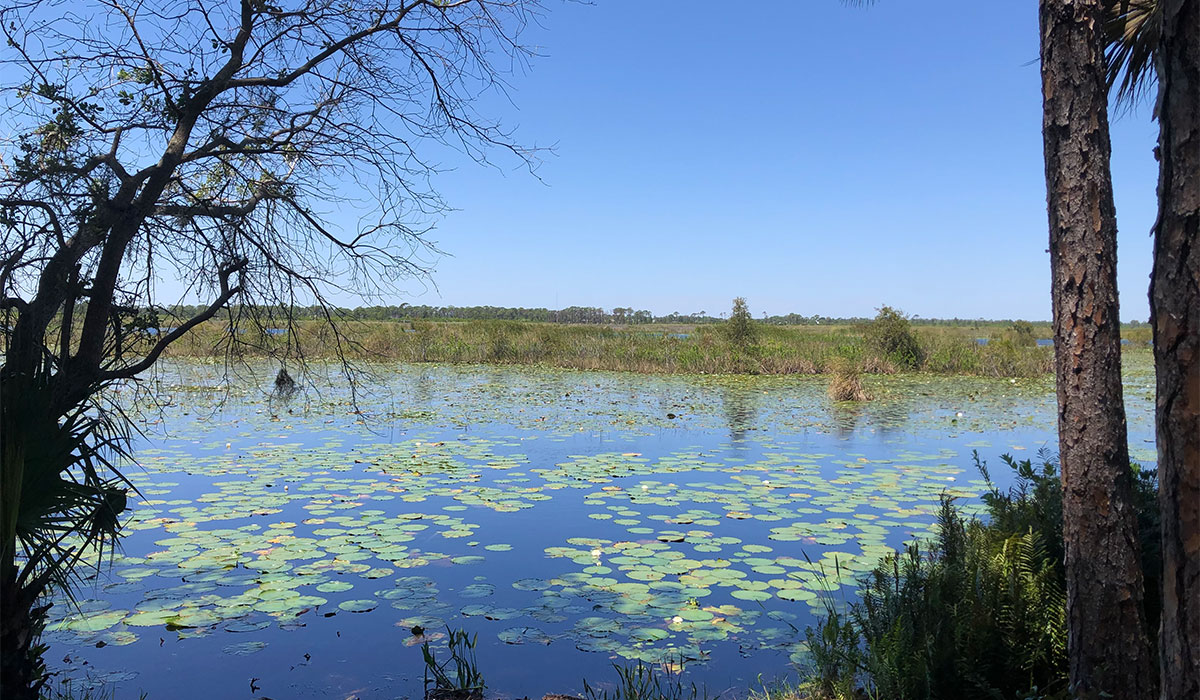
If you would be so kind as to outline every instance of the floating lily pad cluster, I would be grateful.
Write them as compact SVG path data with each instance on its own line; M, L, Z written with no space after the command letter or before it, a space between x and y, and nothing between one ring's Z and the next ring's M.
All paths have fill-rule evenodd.
M231 385L221 365L179 361L163 367L159 395L168 404L165 418L157 404L146 420L176 426L180 414L189 418L227 417L234 403L247 424L262 415L281 428L306 426L385 425L398 421L453 429L494 425L560 439L587 432L616 430L639 436L663 430L715 430L842 433L855 429L925 434L997 431L1020 428L1053 429L1054 415L1053 378L1000 379L912 374L867 378L875 401L855 407L832 406L825 397L826 376L665 376L610 372L582 372L553 368L434 365L378 366L369 379L372 392L353 397L335 367L314 367L321 394L306 397L306 403L271 401L268 393L275 370L265 363L250 368ZM1148 354L1125 363L1126 381L1140 387L1153 372ZM1131 395L1130 418L1132 429L1144 427L1146 409L1152 422L1152 395L1147 403L1144 390ZM189 432L227 428L220 421L204 420L188 426Z
M434 579L395 574L432 565L469 566L514 550L512 543L481 540L480 515L502 525L503 514L537 507L568 488L588 511L579 533L561 545L541 546L548 557L569 559L584 569L549 579L543 593L519 606L469 602L456 611L462 617L498 622L529 618L530 625L497 629L500 640L513 644L567 637L581 648L648 660L668 653L695 660L704 644L737 633L743 645L753 638L758 612L742 608L767 602L817 605L813 575L823 573L827 585L849 585L885 551L887 535L900 528L906 536L927 533L940 492L954 492L960 468L944 465L947 454L898 453L903 464L800 451L777 444L754 460L724 459L712 450L687 450L651 458L630 451L577 455L549 467L534 467L517 442L471 438L307 447L291 442L195 457L180 451L160 451L143 460L149 470L206 477L212 490L190 499L177 497L176 482L154 479L128 530L157 537L145 555L117 557L106 592L142 594L142 599L128 610L83 609L51 624L51 632L71 633L79 643L131 644L140 628L161 627L185 636L296 626L304 614L369 613L384 604L443 623L449 610ZM591 627L545 631L533 622L567 623L597 606L606 609L621 631L596 641ZM484 579L461 587L462 599L491 599L498 581ZM607 531L623 531L624 540L588 538L588 530ZM716 590L725 602L698 605Z

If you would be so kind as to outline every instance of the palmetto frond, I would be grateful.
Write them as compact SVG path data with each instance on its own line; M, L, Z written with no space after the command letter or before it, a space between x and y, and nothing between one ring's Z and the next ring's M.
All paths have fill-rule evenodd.
M1159 0L1107 0L1105 31L1107 40L1106 57L1106 76L1110 91L1114 90L1118 103L1133 104L1149 93L1157 81L1155 61L1160 38L1161 13Z
M126 450L128 421L91 403L77 407L56 421L42 420L38 439L26 445L15 531L22 561L20 576L21 581L43 580L55 589L68 595L80 575L77 566L85 557L98 561L115 545L120 529L119 517L126 507L126 490L133 488L114 463L130 459ZM30 415L37 416L41 407L30 406Z

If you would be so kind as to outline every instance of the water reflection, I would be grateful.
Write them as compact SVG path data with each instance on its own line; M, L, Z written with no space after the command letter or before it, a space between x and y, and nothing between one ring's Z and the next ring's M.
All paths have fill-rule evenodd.
M738 388L728 388L721 391L721 398L724 418L728 429L730 443L741 443L745 440L747 431L756 429L759 413L758 404L758 393L751 390Z
M835 434L841 439L848 439L854 434L865 411L863 403L853 402L836 402L831 404L830 416L832 421Z

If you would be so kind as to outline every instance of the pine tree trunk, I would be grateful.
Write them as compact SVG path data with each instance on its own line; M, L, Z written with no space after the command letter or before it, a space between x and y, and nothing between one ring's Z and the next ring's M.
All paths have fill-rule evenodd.
M1116 282L1116 220L1111 181L1107 101L1101 29L1101 0L1040 0L1041 49L1044 109L1043 128L1050 238L1060 457L1063 489L1063 523L1067 585L1068 650L1070 680L1074 693L1083 698L1111 697L1132 700L1152 697L1156 686L1143 611L1143 587L1135 512L1132 505L1126 424L1122 392L1118 304Z
M1160 640L1161 697L1165 700L1200 699L1200 0L1162 0L1163 23L1158 68L1160 87L1159 105L1160 137L1159 217L1154 230L1154 260L1150 295L1157 381L1156 416L1163 561L1163 604Z

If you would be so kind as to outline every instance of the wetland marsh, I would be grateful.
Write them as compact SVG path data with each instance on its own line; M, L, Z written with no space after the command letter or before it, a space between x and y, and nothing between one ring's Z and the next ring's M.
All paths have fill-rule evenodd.
M138 488L121 550L81 587L78 605L57 601L46 633L51 669L82 684L102 684L121 697L182 698L241 697L420 697L423 640L437 646L447 626L478 634L478 660L491 693L515 697L581 691L582 679L607 680L611 664L642 661L677 665L712 694L784 676L805 659L804 630L820 610L823 585L853 597L855 579L891 547L929 535L941 493L953 494L971 510L985 484L972 465L972 451L997 465L1003 452L1024 458L1055 445L1055 402L1051 377L1000 379L909 374L867 378L874 402L830 403L822 377L663 376L521 367L377 364L354 397L331 366L290 401L271 396L272 372L264 365L229 382L220 364L173 360L144 387L137 466L125 472ZM1153 368L1148 350L1127 350L1125 385L1132 454L1138 461L1153 462Z

